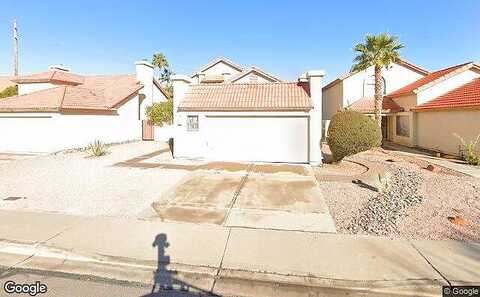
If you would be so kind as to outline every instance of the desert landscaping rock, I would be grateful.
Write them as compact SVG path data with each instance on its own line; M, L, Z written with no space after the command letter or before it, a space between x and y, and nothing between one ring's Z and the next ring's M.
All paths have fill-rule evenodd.
M422 202L423 198L418 193L418 186L421 181L421 176L413 171L408 170L401 168L396 168L392 170L391 183L386 193L380 193L376 196L368 201L366 205L360 210L358 215L347 229L353 233L365 233L379 235L388 235L398 233L397 228L397 222L399 218L407 215L410 207Z

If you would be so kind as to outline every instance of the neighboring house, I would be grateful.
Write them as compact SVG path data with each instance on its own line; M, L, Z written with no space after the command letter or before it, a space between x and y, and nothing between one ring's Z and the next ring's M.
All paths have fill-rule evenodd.
M389 117L388 124L389 129L388 139L394 142L410 146L423 148L454 155L462 155L461 142L455 135L456 133L467 141L474 140L480 133L480 66L470 62L439 70L388 94L385 98L392 101L400 107L402 111L397 111Z
M223 59L211 63L192 76L176 75L172 77L173 92L175 136L174 141L174 157L179 158L196 158L226 161L251 161L284 162L320 164L322 160L320 145L322 121L322 89L323 71L309 71L306 75L306 81L292 82L281 82L273 76L255 68L247 70ZM205 83L205 79L222 73L223 83ZM251 75L257 75L266 81L252 81Z
M217 58L198 70L191 76L192 82L197 84L201 83L205 84L212 83L258 83L277 82L281 82L282 80L275 76L255 66L252 66L247 68L239 65L226 58Z
M348 108L368 114L373 114L374 110L374 87L375 83L374 78L374 67L372 66L363 71L350 72L332 81L323 88L323 117L326 121L328 127L328 122L337 111ZM384 94L394 91L429 74L427 70L413 64L404 60L401 60L396 63L394 63L387 69L382 69L382 90ZM393 102L387 99L383 105L383 114L386 115L399 109Z
M81 75L73 73L64 67L53 66L49 71L16 77L12 80L17 83L19 95L0 101L0 151L15 151L52 152L70 148L84 147L93 141L97 139L107 143L133 140L142 138L142 120L145 120L145 108L154 102L167 100L153 76L153 66L145 61L136 62L136 75Z

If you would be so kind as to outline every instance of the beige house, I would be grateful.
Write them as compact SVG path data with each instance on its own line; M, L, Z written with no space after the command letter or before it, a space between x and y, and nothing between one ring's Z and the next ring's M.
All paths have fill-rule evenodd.
M328 129L329 122L333 115L338 111L347 108L353 109L368 114L373 114L374 104L374 68L373 66L363 71L351 72L345 74L327 84L322 90L324 129ZM394 63L387 69L382 70L383 93L387 94L403 87L429 74L429 71L404 60L401 60L396 63ZM383 113L385 117L392 113L400 111L400 107L390 100L384 100ZM386 117L384 121L384 137L388 138L388 122Z
M388 139L396 143L414 147L418 147L453 155L459 155L463 153L459 136L468 141L476 138L480 133L480 67L472 62L454 66L434 72L402 88L387 95L384 99L391 100L402 109L388 117Z
M463 154L459 136L468 141L476 138L480 131L480 67L472 62L461 64L436 71L431 73L413 64L400 61L388 69L383 70L384 94L382 113L382 130L384 139L407 146L422 148L458 156ZM355 110L370 115L374 113L373 86L368 81L369 75L359 72L346 75L332 82L323 88L324 112L324 118L329 120L334 113L345 108ZM360 77L364 77L364 84L348 82L348 80L355 77L358 82Z

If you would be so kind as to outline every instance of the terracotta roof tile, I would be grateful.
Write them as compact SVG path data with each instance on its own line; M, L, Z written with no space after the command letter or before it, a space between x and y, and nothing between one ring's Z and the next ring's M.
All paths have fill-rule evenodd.
M475 65L471 62L457 65L434 72L433 72L426 76L395 91L390 93L385 97L395 98L407 95L412 94L419 88L435 81L449 74L461 69L461 68Z
M414 110L421 111L439 109L471 108L480 108L480 78L472 81L447 93L427 102L416 107Z
M350 105L349 105L348 109L349 109L363 113L374 113L374 98L365 98L367 97L359 99ZM399 105L395 103L392 99L388 98L383 98L382 111L382 113L397 112L399 112L403 110Z
M143 86L137 83L135 75L108 75L104 76L85 76L83 85L65 85L38 91L23 95L11 97L7 99L0 101L0 112L33 111L59 111L84 110L113 111L128 98L140 90Z
M274 83L252 84L238 84L192 85L187 92L185 97L179 106L179 111L288 111L300 111L310 110L313 106L308 93L308 84L302 83Z
M50 71L15 77L13 79L14 82L19 83L41 83L43 82L48 83L69 84L76 85L84 83L84 76L64 71L50 70Z

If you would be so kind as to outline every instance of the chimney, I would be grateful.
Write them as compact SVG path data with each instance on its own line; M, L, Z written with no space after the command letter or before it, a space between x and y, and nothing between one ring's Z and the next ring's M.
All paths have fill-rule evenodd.
M178 113L178 108L180 103L185 97L185 95L191 83L190 77L185 75L172 75L171 78L173 90L173 128L174 138L178 139L180 126L182 126L182 123L186 121L186 119L180 117ZM173 157L175 158L177 155L177 150L173 149Z
M203 81L206 75L204 74L206 73L199 72L197 73L196 74L197 79L196 83L199 84Z
M325 71L321 70L311 70L306 73L306 77L308 81L310 94L311 99L314 106L312 110L310 110L310 164L314 166L318 166L322 164L322 160L323 158L321 150L322 128L323 121L322 120L322 94L323 78L325 75Z
M66 67L65 66L61 64L56 64L58 65L53 65L49 66L49 70L54 71L70 72L71 71L70 68Z
M148 62L143 60L135 62L136 68L136 78L139 83L143 85L143 87L138 94L142 95L139 97L140 103L140 109L141 119L146 119L145 111L146 107L153 104L153 88L154 70L154 66Z

